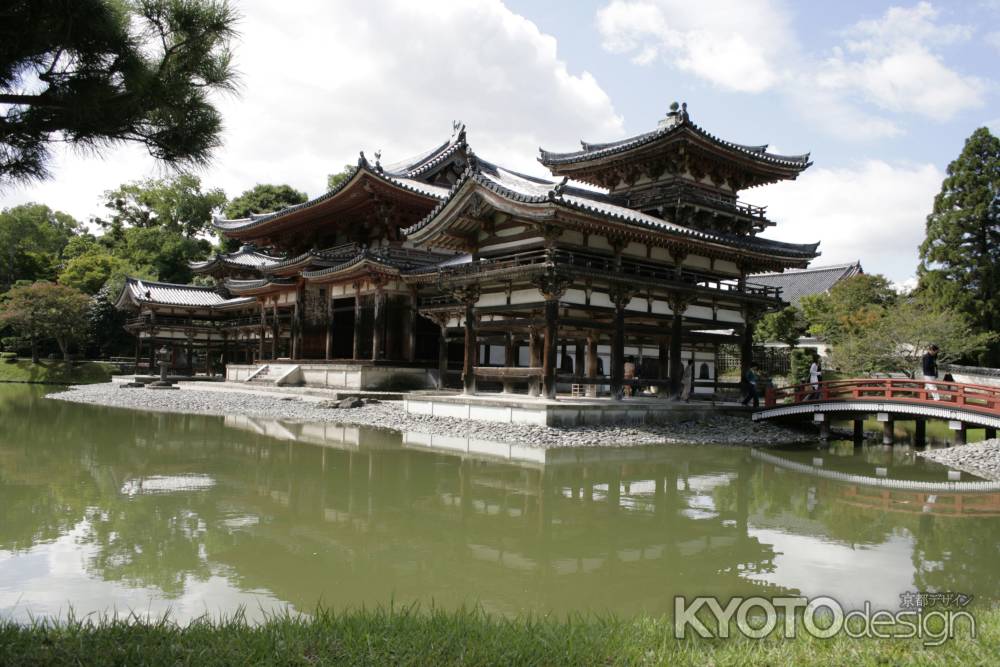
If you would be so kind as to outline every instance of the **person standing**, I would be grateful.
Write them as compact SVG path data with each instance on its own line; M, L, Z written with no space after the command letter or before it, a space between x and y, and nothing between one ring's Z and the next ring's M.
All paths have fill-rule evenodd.
M821 368L818 354L814 354L812 358L812 362L809 369L809 381L813 390L812 399L820 399L819 385L822 380Z
M746 395L741 404L745 406L752 401L753 407L755 408L759 407L759 396L757 388L759 378L756 372L757 368L756 364L751 364L746 373L743 379L746 387Z
M922 372L926 390L931 393L933 400L940 401L940 394L937 393L937 386L933 381L937 380L938 373L937 358L939 351L939 347L935 344L931 344L922 358Z

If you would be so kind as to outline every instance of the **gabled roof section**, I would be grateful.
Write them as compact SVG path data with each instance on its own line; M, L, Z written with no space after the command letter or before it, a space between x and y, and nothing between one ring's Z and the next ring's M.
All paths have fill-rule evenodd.
M379 153L372 165L362 150L352 175L327 192L303 203L287 207L279 211L263 214L253 214L247 218L227 220L218 218L213 221L214 227L224 233L240 233L289 217L335 199L343 192L351 190L367 177L380 181L404 191L412 193L433 201L442 199L447 193L447 188L426 181L440 167L468 149L464 125L456 125L454 134L448 141L420 155L386 167L382 166Z
M782 291L782 297L792 305L798 307L803 296L825 293L842 280L864 273L859 260L851 263L812 267L804 269L794 269L779 273L756 274L748 278L755 283L772 287L779 287Z
M602 193L571 186L565 178L559 183L520 174L474 158L469 168L443 201L421 221L404 231L412 242L434 244L435 229L448 225L448 209L467 193L477 189L486 190L514 204L530 205L539 219L554 218L557 212L573 212L659 234L719 246L790 259L797 263L803 263L817 256L819 243L807 244L793 244L752 236L729 235L704 231L677 224L615 203L614 199Z
M685 103L678 109L675 103L666 117L655 130L617 141L602 143L581 142L581 150L570 152L558 152L539 149L539 161L556 174L568 174L576 168L583 168L602 161L620 161L633 151L638 152L660 142L668 143L686 136L690 139L709 144L718 150L729 154L733 157L781 173L787 178L791 178L812 164L808 153L800 155L780 155L767 152L767 145L744 145L722 139L708 132L690 120Z
M128 277L121 293L116 301L116 307L122 308L130 304L135 306L154 305L212 309L253 303L255 299L235 299L224 296L215 287L205 286L184 285L144 280Z
M277 257L258 252L253 244L244 244L238 251L231 253L217 253L211 258L205 261L189 262L190 268L196 273L208 273L222 268L263 271L284 260Z
M353 273L366 270L387 274L395 275L409 271L437 266L453 257L450 255L420 250L390 247L376 249L362 248L355 255L333 266L313 271L306 271L301 274L306 280L321 282Z

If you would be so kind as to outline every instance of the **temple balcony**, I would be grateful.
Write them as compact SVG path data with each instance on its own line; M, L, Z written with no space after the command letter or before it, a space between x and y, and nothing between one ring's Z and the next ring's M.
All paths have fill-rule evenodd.
M723 294L751 299L780 302L782 289L683 269L637 261L623 257L618 261L611 257L560 250L536 250L485 259L436 270L437 284L459 285L482 279L506 279L534 275L550 268L567 270L572 276L582 278L595 278L697 292L702 291L709 295ZM433 296L421 299L421 310L449 307L455 303L454 298Z
M731 219L750 231L759 232L776 224L766 217L767 208L740 201L734 197L699 187L680 183L674 183L665 187L629 196L626 202L627 206L649 212L653 212L661 216L669 209L694 211L704 213L713 220L721 217Z

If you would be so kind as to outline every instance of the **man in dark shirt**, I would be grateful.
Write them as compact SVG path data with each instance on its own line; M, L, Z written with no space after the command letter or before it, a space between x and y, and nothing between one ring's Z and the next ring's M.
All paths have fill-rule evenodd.
M928 347L927 351L922 358L922 372L926 390L931 393L931 397L936 401L940 401L940 394L937 393L937 385L930 381L936 380L938 375L937 361L937 357L939 353L939 347L933 344Z

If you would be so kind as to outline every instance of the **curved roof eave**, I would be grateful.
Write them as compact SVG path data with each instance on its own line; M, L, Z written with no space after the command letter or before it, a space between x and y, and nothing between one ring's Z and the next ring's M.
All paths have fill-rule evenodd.
M601 143L580 142L584 150L562 153L539 148L538 162L548 167L555 167L575 164L624 153L678 133L685 128L697 135L725 149L737 152L750 159L769 165L795 169L801 171L811 165L809 153L789 156L766 153L767 144L752 146L734 143L713 135L689 120L681 120L675 124L615 142Z
M371 166L362 154L359 164L352 176L325 193L307 201L272 213L242 219L230 220L214 219L212 225L222 233L238 233L256 228L266 224L333 199L350 188L366 176L374 178L394 188L432 200L444 197L443 188L416 182L412 184L400 182L411 179L386 173Z

